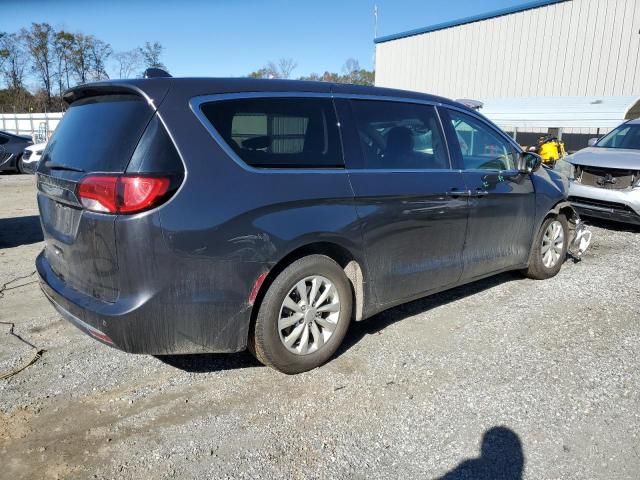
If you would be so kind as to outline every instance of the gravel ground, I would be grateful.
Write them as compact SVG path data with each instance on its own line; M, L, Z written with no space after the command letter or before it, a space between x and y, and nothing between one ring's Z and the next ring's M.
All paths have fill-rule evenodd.
M0 179L0 287L0 322L15 322L15 333L45 352L41 360L8 380L0 380L0 478L26 478L409 478L608 479L637 478L640 471L640 374L637 367L640 354L640 231L607 225L594 226L594 245L581 263L567 262L557 278L539 283L508 273L396 308L351 328L344 347L333 361L318 370L290 377L261 366L247 354L157 358L125 354L90 339L59 317L40 292L32 272L34 259L41 246L32 176L2 175ZM0 374L31 358L33 350L9 333L9 325L0 324Z

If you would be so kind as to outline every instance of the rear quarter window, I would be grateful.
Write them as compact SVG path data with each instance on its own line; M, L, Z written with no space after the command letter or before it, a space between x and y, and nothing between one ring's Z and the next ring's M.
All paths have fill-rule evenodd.
M154 112L142 97L135 95L105 95L86 98L73 103L65 114L48 145L41 164L58 164L88 172L123 172L126 168L137 144Z
M216 101L201 105L202 112L222 139L238 156L246 164L259 168L344 168L336 116L331 100L319 98L258 98Z

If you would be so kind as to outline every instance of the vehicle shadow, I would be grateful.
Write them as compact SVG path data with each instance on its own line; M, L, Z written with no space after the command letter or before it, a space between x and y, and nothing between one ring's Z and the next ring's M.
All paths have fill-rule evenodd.
M520 277L516 272L508 272L436 294L390 309L362 322L353 322L350 326L345 339L333 358L340 356L360 341L367 335L377 334L390 325L406 318L472 295ZM257 367L262 365L247 351L235 353L175 355L155 356L159 360L168 365L190 373L207 373L227 370Z
M218 371L233 370L248 368L262 367L261 363L253 357L248 351L233 353L207 354L169 355L159 355L155 357L162 362L175 368L191 373L209 373Z
M43 235L38 215L7 218L0 219L0 248L9 248L36 243L43 241Z
M620 222L616 222L602 219L590 218L584 218L584 221L587 226L591 226L615 231L622 232L636 233L640 233L640 225L629 224Z
M507 272L435 294L389 309L361 322L352 322L342 344L334 356L340 356L368 335L378 334L389 326L404 319L470 296L509 281L523 278L516 272Z
M480 456L462 461L457 467L437 480L521 480L524 470L525 458L520 437L513 431L507 427L499 426L487 430L483 436Z

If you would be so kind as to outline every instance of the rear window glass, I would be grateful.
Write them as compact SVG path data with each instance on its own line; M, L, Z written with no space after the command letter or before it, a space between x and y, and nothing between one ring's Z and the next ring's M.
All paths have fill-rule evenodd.
M153 111L142 97L134 95L108 95L87 98L73 103L64 116L48 145L42 160L43 165L49 163L78 169L87 172L120 172L124 171L141 136L152 115Z
M202 111L221 137L236 153L243 161L252 166L262 168L321 168L344 167L336 118L332 103L329 99L311 98L255 98L212 102L202 106Z

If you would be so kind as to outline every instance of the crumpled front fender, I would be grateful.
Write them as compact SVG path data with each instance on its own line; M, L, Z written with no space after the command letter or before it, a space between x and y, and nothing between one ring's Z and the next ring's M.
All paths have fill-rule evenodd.
M567 201L557 203L549 213L550 214L559 214L562 210L566 213L570 211L572 213L566 216L569 222L570 236L568 246L568 254L576 260L580 259L586 251L590 245L592 237L592 233L586 226L573 206Z

